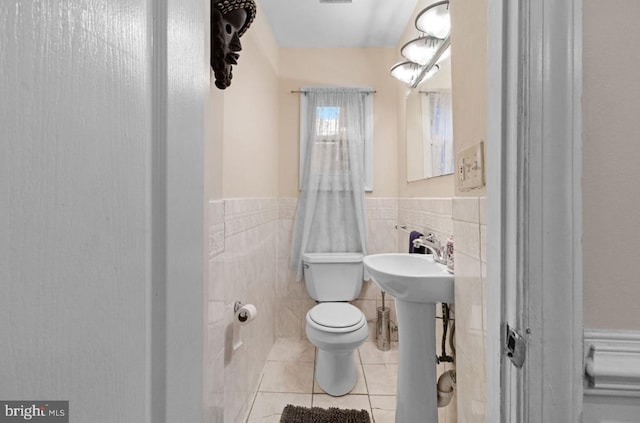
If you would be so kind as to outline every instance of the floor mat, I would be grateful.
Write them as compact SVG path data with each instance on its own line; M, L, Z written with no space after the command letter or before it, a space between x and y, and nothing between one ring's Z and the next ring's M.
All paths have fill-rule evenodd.
M365 410L345 409L333 408L325 409L317 407L308 408L299 406L287 405L284 409L279 423L371 423L369 413Z

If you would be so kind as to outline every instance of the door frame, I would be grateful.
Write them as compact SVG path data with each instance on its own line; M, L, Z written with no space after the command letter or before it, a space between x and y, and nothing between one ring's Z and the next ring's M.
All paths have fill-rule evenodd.
M149 41L151 57L150 81L152 88L152 109L151 116L152 150L150 160L150 192L149 199L151 218L148 243L151 254L149 265L151 275L148 310L149 328L148 347L150 359L149 367L148 422L165 423L180 421L193 422L205 422L204 391L205 302L207 298L204 277L204 238L205 234L204 167L205 113L209 91L209 68L206 41L209 32L208 17L208 6L200 0L157 0L149 3Z
M581 255L582 213L580 182L581 174L582 0L529 2L506 0L488 0L488 47L487 206L487 373L487 422L579 422L582 409L583 387L582 259ZM519 330L526 340L527 357L523 369L517 369L504 354L506 323Z

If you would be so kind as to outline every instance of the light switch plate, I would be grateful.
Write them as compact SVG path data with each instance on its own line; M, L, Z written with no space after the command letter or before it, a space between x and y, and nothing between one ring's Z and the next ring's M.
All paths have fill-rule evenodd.
M466 191L483 187L485 184L484 157L484 143L483 141L465 150L458 154L456 170L456 176L458 188L463 191Z

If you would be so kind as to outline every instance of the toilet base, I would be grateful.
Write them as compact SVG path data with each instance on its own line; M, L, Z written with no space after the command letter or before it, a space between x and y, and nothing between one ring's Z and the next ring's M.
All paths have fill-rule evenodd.
M348 351L330 352L318 349L315 368L315 379L319 386L328 394L332 396L342 396L347 394L354 388L356 381L356 372L353 354L353 351Z
M309 323L309 315L307 314L306 334L310 342L317 347L317 354L315 368L315 379L320 387L328 394L334 396L342 396L347 394L354 388L356 381L356 371L354 355L357 348L367 339L368 331L366 320L362 326L352 332L335 333L317 329Z

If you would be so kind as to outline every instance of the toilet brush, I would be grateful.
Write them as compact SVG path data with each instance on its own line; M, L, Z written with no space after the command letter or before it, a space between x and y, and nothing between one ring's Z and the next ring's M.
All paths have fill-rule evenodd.
M390 310L385 307L385 291L381 291L382 297L382 306L377 308L377 329L376 333L377 337L377 348L382 351L386 351L390 350Z

